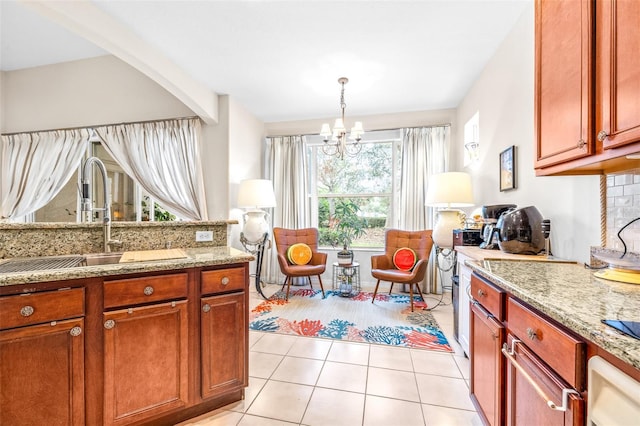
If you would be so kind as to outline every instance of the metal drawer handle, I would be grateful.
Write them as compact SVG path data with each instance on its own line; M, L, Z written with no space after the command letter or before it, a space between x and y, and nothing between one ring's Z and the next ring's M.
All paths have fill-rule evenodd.
M104 328L109 330L114 328L115 324L115 321L113 320L106 320L104 324Z
M537 331L531 328L527 328L526 332L529 339L534 340L538 338Z
M25 306L20 309L20 313L23 317L27 317L33 314L34 313L34 309L32 306L26 305L28 306Z
M212 307L208 304L206 304L202 306L202 311L206 313L210 312L211 308Z
M518 343L523 343L519 340L513 338L510 350L505 342L501 350L501 351L507 359L525 378L538 394L542 398L546 401L547 406L552 409L558 411L567 411L569 402L569 394L580 394L575 389L565 388L562 391L562 405L558 406L553 402L539 386L536 382L516 360L514 356L516 355L515 350L515 345Z
M586 145L586 141L582 139L580 139L577 144L577 147L580 149L584 148Z
M481 289L478 290L478 295L479 297L483 297L487 295L487 293Z
M221 283L224 286L228 285L230 281L230 279L226 276L222 278Z
M81 327L77 326L74 326L69 332L71 336L76 337L80 335L82 331Z
M154 292L154 288L151 286L146 286L143 291L144 294L148 296L152 295Z
M603 130L601 130L597 135L597 137L598 141L602 142L609 136L607 132Z

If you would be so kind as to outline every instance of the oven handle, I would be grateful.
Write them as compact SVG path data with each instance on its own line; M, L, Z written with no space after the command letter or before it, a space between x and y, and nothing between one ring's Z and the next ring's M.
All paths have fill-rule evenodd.
M511 343L511 347L509 350L507 343L504 343L501 351L503 354L512 365L518 369L518 370L532 386L541 398L545 400L548 407L554 410L561 411L567 411L569 402L569 394L580 394L575 389L565 388L562 391L562 405L558 406L551 400L535 381L520 364L519 365L515 358L515 345L522 342L517 339L513 339Z

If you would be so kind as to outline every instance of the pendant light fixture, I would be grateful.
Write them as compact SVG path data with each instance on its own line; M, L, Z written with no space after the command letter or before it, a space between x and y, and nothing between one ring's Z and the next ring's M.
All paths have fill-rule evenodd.
M362 122L357 121L351 129L348 137L344 119L346 106L344 95L345 85L349 80L345 77L340 77L337 82L341 85L341 94L340 101L341 117L336 119L332 131L328 123L323 124L321 129L320 134L324 138L323 151L326 155L335 155L343 159L345 153L351 156L355 156L360 152L362 145L359 143L364 132ZM347 142L348 139L353 142Z

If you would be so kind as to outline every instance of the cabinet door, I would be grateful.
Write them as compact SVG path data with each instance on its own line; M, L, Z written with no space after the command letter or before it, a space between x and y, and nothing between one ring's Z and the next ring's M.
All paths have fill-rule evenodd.
M202 397L207 398L217 396L227 392L241 389L248 385L248 370L247 347L248 343L247 324L247 313L245 305L245 292L201 298L201 339L202 361Z
M597 45L598 57L597 70L599 93L601 99L599 123L597 129L599 138L602 142L605 149L612 148L640 141L640 54L640 2L636 0L603 0L597 2L597 19L596 26L598 30Z
M180 301L104 313L105 388L104 413L105 424L125 424L146 419L168 411L186 406L188 399L188 326L187 301Z
M0 425L84 425L84 321L80 319L56 322L8 330L0 331Z
M569 393L567 400L567 409L563 411L551 408L549 401L561 408L563 404L563 389L571 390L570 386L558 376L521 343L517 343L513 347L515 352L512 356L513 360L507 363L506 393L507 405L507 425L519 426L560 425L583 425L585 421L585 410L584 401L579 394ZM540 393L546 394L544 398ZM509 342L513 338L509 336Z
M471 383L470 387L471 397L480 414L489 425L495 426L503 424L504 415L503 400L504 376L504 363L501 351L501 347L504 340L504 326L478 304L474 303L471 308Z
M593 139L593 73L592 69L593 23L593 0L536 0L535 34L536 40L535 69L535 123L537 156L535 165L536 169L595 154L595 143Z

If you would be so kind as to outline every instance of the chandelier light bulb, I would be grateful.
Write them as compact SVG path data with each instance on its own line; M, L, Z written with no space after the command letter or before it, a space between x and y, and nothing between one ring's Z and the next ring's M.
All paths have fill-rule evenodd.
M353 127L351 127L350 135L347 137L347 128L344 120L346 105L344 98L344 93L345 85L348 81L347 77L342 77L337 81L341 86L341 94L340 101L341 117L336 119L332 131L328 123L322 124L320 134L323 138L324 142L323 146L323 152L327 155L335 155L340 158L343 158L345 153L351 156L357 155L363 146L359 143L364 133L362 122L355 122ZM347 142L347 140L354 142Z

